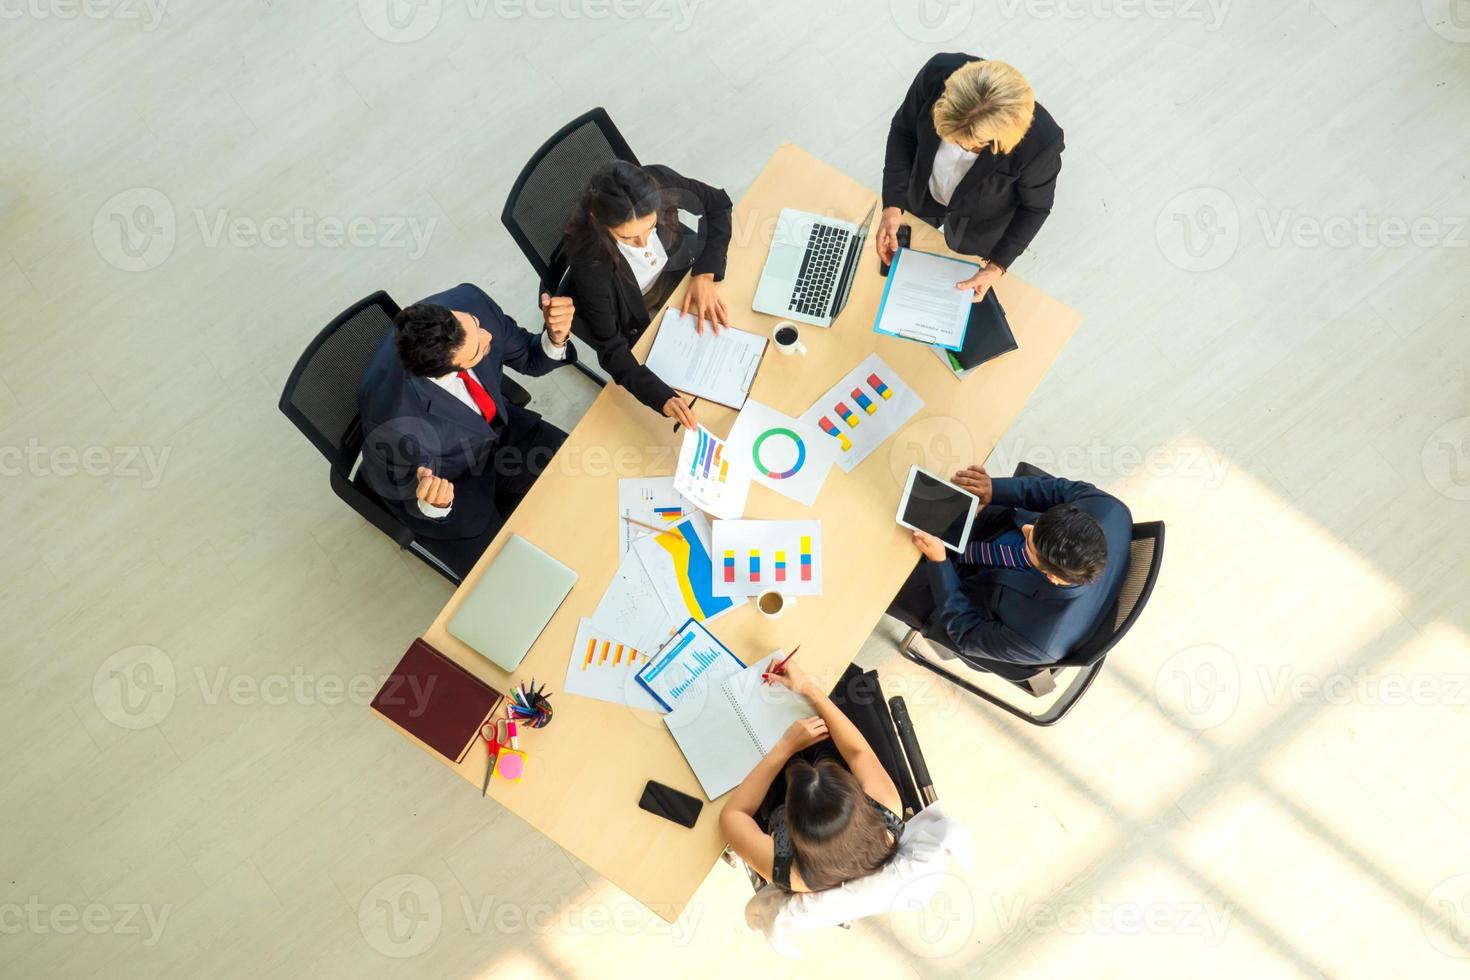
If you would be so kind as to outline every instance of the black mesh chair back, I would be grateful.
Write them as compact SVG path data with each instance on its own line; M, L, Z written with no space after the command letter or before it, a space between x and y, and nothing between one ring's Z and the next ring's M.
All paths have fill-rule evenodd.
M334 472L347 478L357 458L363 439L358 410L358 385L374 352L393 327L393 318L400 309L384 291L378 291L350 307L325 327L303 352L287 381L278 404L284 414L328 460Z
M1164 528L1162 522L1134 523L1129 559L1129 567L1114 604L1107 614L1101 617L1093 633L1060 662L1059 666L1088 666L1099 662L1131 627L1141 613L1156 581L1160 565Z
M638 160L604 109L599 106L572 120L550 137L532 156L512 186L501 216L502 223L530 262L543 288L554 289L563 270L553 268L565 226L591 175L604 164L619 159L638 164Z

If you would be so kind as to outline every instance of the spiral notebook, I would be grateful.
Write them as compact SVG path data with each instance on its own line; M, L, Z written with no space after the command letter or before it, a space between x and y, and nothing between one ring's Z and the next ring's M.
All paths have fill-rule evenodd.
M711 802L738 785L768 753L793 722L816 714L810 704L781 684L763 685L761 678L770 661L764 656L751 666L725 679L703 684L688 692L675 709L664 716L665 722Z

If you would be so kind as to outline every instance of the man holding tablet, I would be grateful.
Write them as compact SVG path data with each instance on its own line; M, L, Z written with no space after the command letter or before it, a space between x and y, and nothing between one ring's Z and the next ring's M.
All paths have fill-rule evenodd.
M913 530L914 543L925 559L906 582L887 613L954 648L969 665L1018 681L1061 659L1091 633L1116 596L1128 568L1133 522L1127 506L1089 483L1050 477L990 478L982 467L972 466L954 475L954 485L977 499L981 509L959 547L923 530ZM899 522L914 528L916 513L900 511Z

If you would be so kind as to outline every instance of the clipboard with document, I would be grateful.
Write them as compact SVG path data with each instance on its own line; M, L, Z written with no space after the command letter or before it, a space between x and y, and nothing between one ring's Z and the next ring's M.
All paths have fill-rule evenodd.
M958 351L962 349L974 294L974 289L955 289L956 284L974 276L981 269L977 263L901 247L894 255L884 289L874 326L875 332Z

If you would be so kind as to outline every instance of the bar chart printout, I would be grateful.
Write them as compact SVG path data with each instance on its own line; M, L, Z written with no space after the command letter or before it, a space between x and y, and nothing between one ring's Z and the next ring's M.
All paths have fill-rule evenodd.
M745 665L727 648L697 621L690 618L638 673L637 678L646 690L666 708L671 709L698 686L718 682L744 669Z
M567 693L654 711L663 711L662 707L637 680L637 672L649 661L646 654L596 629L590 618L583 617L580 622L569 660L566 679L562 689Z
M713 586L714 595L754 596L770 588L788 595L814 595L822 593L821 548L821 522L814 520L782 521L741 520L737 521L715 521L712 526L712 547L719 559L720 569Z
M850 371L800 416L801 421L811 424L827 436L828 445L837 448L836 462L843 472L850 472L885 441L903 428L924 405L922 398L904 383L902 378L877 355L873 354Z
M650 533L644 525L659 527L672 527L694 510L675 490L673 476L627 478L619 480L619 514L618 527L620 556L625 555L639 538Z
M751 468L737 459L731 459L726 443L701 426L685 431L672 487L684 498L696 507L717 517L732 518L740 516L744 509L751 480Z

